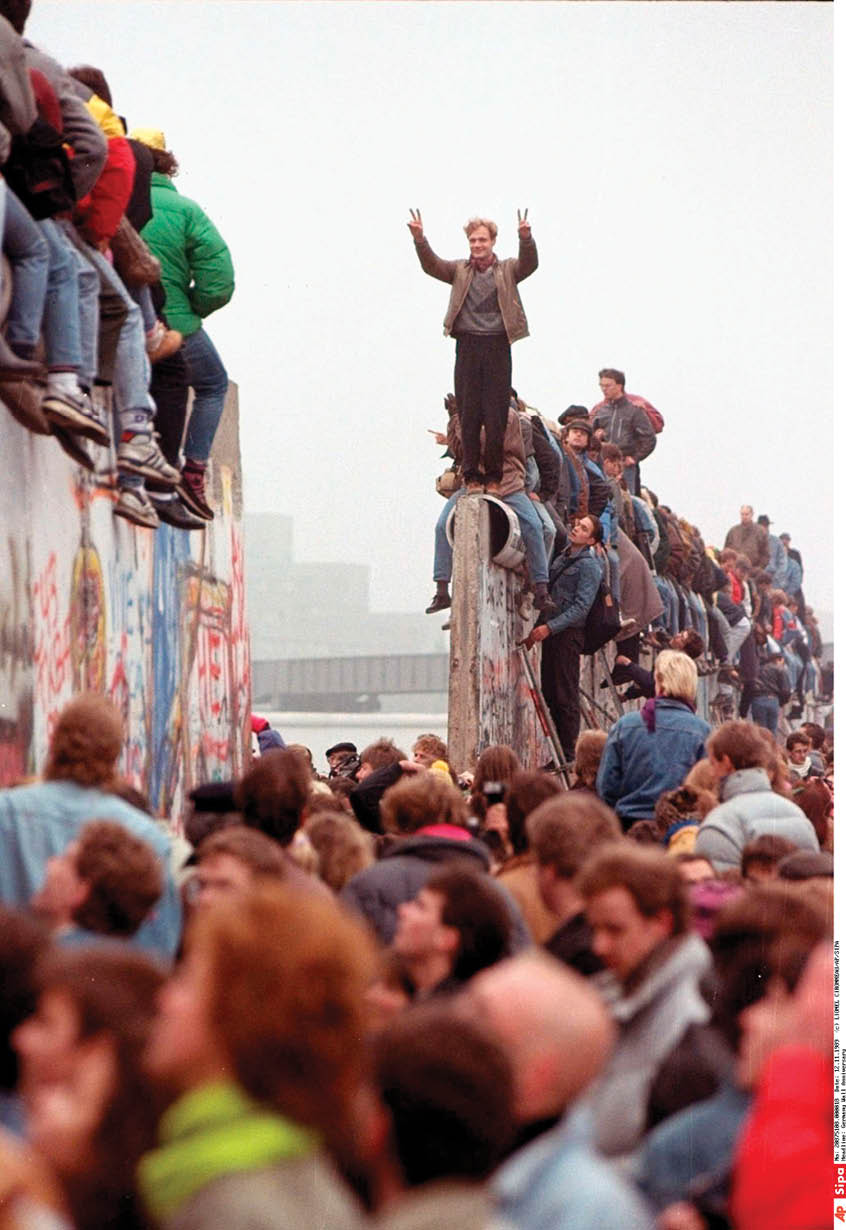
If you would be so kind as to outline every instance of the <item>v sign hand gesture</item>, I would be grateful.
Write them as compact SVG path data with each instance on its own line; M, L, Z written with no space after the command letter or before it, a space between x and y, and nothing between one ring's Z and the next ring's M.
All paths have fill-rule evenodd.
M518 208L518 235L521 240L531 238L531 225L527 222L527 208L521 212Z
M407 224L414 240L419 241L423 239L423 227L421 213L419 209L410 209L411 219Z

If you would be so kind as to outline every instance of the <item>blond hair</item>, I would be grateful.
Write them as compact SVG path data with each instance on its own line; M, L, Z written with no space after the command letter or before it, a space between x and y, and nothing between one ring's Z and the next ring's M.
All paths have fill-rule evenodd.
M660 686L660 694L666 697L679 699L695 703L697 694L698 674L692 659L685 653L674 650L664 650L657 656L654 674L657 692Z
M490 219L478 217L472 217L467 223L463 229L468 238L472 231L483 226L488 230L492 243L496 241L498 230L497 224Z

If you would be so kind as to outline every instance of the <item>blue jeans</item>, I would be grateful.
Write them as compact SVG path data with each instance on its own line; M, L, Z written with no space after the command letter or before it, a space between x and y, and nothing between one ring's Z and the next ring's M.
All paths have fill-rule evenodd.
M536 584L548 582L548 562L544 539L542 522L537 510L540 506L529 499L525 492L519 491L510 495L498 497L516 513L520 526L521 533L526 551L526 559L531 583Z
M632 466L624 466L623 471L623 476L626 482L627 488L631 495L640 495L639 474L639 467L637 462Z
M654 576L655 585L664 604L664 613L653 622L662 627L672 634L673 616L672 616L674 592L670 583L662 575L658 574Z
M554 549L556 531L554 523L548 511L543 502L529 500L541 524L544 545L547 561L551 559Z
M100 281L97 272L81 252L82 242L71 223L66 220L45 220L40 225L46 238L51 231L72 254L76 271L80 350L79 383L89 390L93 384L98 372L99 335L99 297Z
M536 516L534 503L521 491L512 495L497 497L510 507L517 515L526 552L526 560L532 584L548 583L548 567L540 519ZM435 545L433 575L433 580L449 582L452 573L453 551L447 538L446 527L450 512L463 493L461 489L449 498L441 512L435 527Z
M706 650L708 646L708 637L707 618L702 597L694 591L690 591L690 595L689 604L694 621L696 630L701 637Z
M2 246L12 266L13 276L12 296L7 321L7 338L11 348L30 358L39 338L47 291L49 254L47 246L35 221L14 193L7 188Z
M113 385L115 408L117 412L133 409L148 411L151 420L156 408L149 393L151 369L146 350L146 343L141 310L110 263L97 249L86 244L83 255L96 270L100 280L101 298L101 328L108 304L109 319L116 321L121 316L114 355L113 370L99 373L107 380L111 377Z
M37 224L49 251L49 271L43 324L47 364L50 369L74 369L82 375L88 388L93 380L96 358L96 307L99 285L94 271L87 266L80 274L81 266L76 253L54 221L46 218ZM83 360L80 287L87 298L86 310L89 314L93 301L94 311L90 346L91 350L88 365Z
M188 459L200 462L206 461L210 454L213 441L223 410L228 384L228 375L219 354L203 327L183 340L183 353L188 371L188 380L194 391L194 396L185 444L185 454Z
M769 730L774 734L777 733L777 729L780 706L777 697L766 695L753 698L750 707L751 715L754 722Z
M130 294L141 309L142 317L145 334L150 332L154 328L157 319L151 293L150 286L127 288Z

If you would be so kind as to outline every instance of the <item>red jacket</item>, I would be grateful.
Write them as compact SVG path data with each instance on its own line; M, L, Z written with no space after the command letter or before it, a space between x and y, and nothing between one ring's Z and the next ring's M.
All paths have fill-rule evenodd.
M732 1223L736 1230L820 1230L832 1224L832 1131L833 1075L832 1063L812 1049L794 1044L776 1049L765 1065L753 1107L742 1131L736 1153L731 1205Z
M123 137L109 137L106 164L92 191L78 202L74 217L75 224L88 241L96 246L103 240L111 240L130 199L135 175L135 158L127 139Z

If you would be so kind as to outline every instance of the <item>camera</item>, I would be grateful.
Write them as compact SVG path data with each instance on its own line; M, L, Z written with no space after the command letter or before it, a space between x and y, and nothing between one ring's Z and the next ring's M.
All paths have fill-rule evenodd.
M505 783L491 781L487 781L482 784L481 792L485 799L486 805L489 807L495 804L503 802L507 788Z

